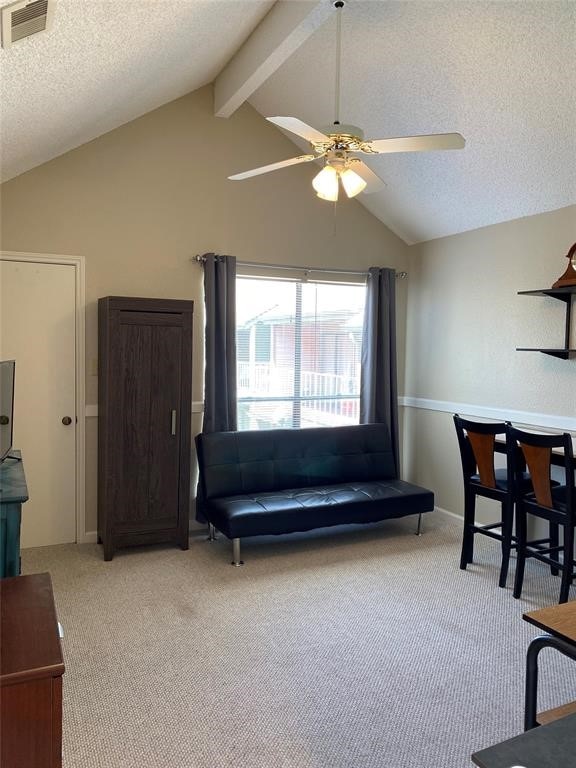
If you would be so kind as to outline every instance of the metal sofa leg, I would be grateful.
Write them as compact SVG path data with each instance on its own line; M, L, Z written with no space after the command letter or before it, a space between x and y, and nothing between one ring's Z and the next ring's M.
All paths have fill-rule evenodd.
M208 536L207 540L211 542L216 540L217 536L216 535L216 530L214 525L210 523L208 523Z
M241 559L240 550L240 538L235 538L232 540L233 548L233 560L231 564L236 567L241 567L244 563Z
M420 536L422 535L422 513L419 513L418 517L417 528L415 535Z

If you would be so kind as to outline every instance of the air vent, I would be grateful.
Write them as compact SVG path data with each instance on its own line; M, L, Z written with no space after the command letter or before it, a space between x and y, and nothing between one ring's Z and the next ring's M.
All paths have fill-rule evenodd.
M53 18L54 0L21 0L1 8L2 42L2 47L7 48L18 41L47 30L51 27Z

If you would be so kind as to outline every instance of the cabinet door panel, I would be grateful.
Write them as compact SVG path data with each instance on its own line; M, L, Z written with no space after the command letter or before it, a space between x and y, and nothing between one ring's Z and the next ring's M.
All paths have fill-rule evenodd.
M175 525L178 518L178 501L180 438L181 347L182 341L182 327L153 327L152 338L152 358L154 362L151 374L150 451L149 474L150 479L148 516L151 521L166 519L168 525Z
M152 327L124 324L121 317L116 342L118 374L116 380L119 391L115 399L115 408L112 417L118 434L117 455L114 463L118 477L114 485L114 504L115 516L118 521L144 521L148 515L149 481L149 422L151 402L150 388L152 361Z

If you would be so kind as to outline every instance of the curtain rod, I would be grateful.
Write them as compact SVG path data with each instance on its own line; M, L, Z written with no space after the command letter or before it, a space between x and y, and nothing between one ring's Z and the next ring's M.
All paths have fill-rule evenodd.
M272 264L239 261L236 263L240 266L255 268L261 267L267 269L272 269L298 271L302 271L306 273L321 273L344 274L364 276L368 276L368 271L356 270L347 270L335 268L334 269L324 268L314 268L308 267ZM201 255L197 255L191 259L201 264L205 263L205 256ZM402 271L395 274L397 279L404 279L408 277L408 272Z

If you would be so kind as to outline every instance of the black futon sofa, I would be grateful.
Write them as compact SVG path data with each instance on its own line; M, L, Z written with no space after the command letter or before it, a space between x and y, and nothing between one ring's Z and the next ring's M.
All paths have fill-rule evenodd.
M391 447L389 431L383 423L342 427L203 433L196 437L202 499L201 510L210 527L211 538L216 528L233 541L233 565L240 565L240 541L241 537L298 532L328 526L356 523L369 523L431 511L434 507L434 496L431 491L399 479Z

